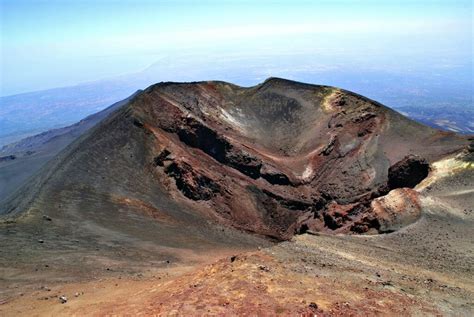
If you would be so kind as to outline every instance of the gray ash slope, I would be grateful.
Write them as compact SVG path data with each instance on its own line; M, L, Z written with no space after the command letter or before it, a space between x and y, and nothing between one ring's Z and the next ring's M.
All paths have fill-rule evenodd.
M87 117L75 124L62 128L50 130L8 145L3 146L0 150L0 202L4 201L7 197L17 190L26 180L37 172L42 166L56 155L69 144L92 128L99 122L124 105L129 101L131 97L129 97L112 105L101 111Z

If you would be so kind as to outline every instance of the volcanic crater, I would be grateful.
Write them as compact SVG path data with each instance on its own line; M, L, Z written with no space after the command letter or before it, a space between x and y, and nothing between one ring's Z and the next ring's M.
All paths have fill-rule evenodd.
M244 88L222 82L205 82L184 84L164 83L152 86L130 103L129 118L146 137L147 160L156 179L167 186L168 191L177 195L177 191L189 199L186 203L212 211L211 217L231 226L278 239L288 239L294 234L310 231L324 231L337 233L391 232L395 227L415 221L419 210L408 213L403 208L394 213L388 210L387 201L394 199L402 200L417 210L417 193L408 189L389 194L399 188L413 188L429 174L429 162L465 147L467 141L453 134L436 131L408 120L399 114L373 101L353 93L332 87L307 85L277 78L271 78L256 87Z
M266 315L274 309L289 313L314 312L353 313L353 307L340 306L339 300L345 296L360 306L359 314L388 312L403 314L397 298L414 305L412 309L432 312L431 295L450 300L435 307L433 311L468 311L472 294L467 281L472 273L470 246L472 179L472 138L433 129L415 122L368 98L334 87L306 84L278 78L271 78L251 88L218 81L183 83L158 83L107 110L106 117L85 132L47 163L20 188L0 204L1 287L0 312L35 305L14 297L19 285L32 290L25 300L38 293L38 283L58 282L57 289L64 289L63 282L94 281L91 285L100 285L103 277L118 281L123 277L134 280L136 274L146 274L153 291L144 291L139 281L139 295L132 296L127 286L121 288L123 303L108 292L119 284L110 284L105 291L88 289L92 295L77 300L76 314L105 305L105 314L120 311L121 304L131 313L179 312L224 313L242 314L259 312ZM404 292L407 287L424 288L419 280L448 279L450 284L463 286L449 296L432 291L416 293L419 303ZM387 281L380 282L381 272L405 287L389 291ZM45 312L65 312L50 302L41 304ZM208 264L220 258L217 264L182 275L200 264ZM382 298L374 307L363 303L375 301L368 288ZM93 294L105 294L110 297L107 304ZM302 298L319 304L302 305ZM269 299L282 306L270 308ZM72 283L67 289L85 285Z
M294 234L321 231L335 233L377 233L390 232L416 220L419 213L417 193L411 190L428 175L431 162L467 146L468 140L452 133L438 131L411 121L381 104L351 92L332 87L304 84L277 78L271 78L254 87L245 88L223 82L159 83L134 96L127 104L69 147L58 162L47 183L38 177L40 191L30 197L30 203L47 187L58 193L81 186L111 193L127 191L130 196L149 195L145 202L168 213L160 198L164 195L173 202L221 224L279 240L290 239ZM8 205L7 214L16 214L29 203L12 199ZM407 207L394 211L388 206L395 200Z

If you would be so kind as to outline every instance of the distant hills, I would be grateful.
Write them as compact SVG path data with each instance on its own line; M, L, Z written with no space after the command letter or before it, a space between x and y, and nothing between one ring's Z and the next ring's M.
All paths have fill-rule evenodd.
M320 65L331 62L302 55L300 59L305 67L296 67L294 59L286 56L268 55L231 57L227 56L191 56L187 55L163 58L148 68L139 72L72 86L3 97L0 97L0 147L29 136L75 123L89 115L97 112L116 102L125 98L137 90L163 80L192 81L204 78L225 80L244 86L254 85L271 74L303 81L328 84L358 92L402 112L411 118L434 127L461 133L474 133L474 108L472 102L472 93L465 74L451 70L438 70L440 76L433 76L420 72L408 72L402 75L388 70L369 70L360 68L356 65L334 65L328 68Z

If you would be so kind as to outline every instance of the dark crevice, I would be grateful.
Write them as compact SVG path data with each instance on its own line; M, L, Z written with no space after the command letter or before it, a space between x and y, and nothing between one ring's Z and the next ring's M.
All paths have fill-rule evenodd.
M242 173L254 179L258 179L261 175L260 171L262 167L262 163L259 159L254 157L248 153L242 150L237 149L230 145L229 150L225 154L225 160L223 163L232 167L238 170Z
M198 148L214 158L221 163L225 162L226 153L231 146L227 141L219 137L216 132L200 123L196 120L191 118L187 118L186 121L187 126L178 130L178 135L181 141L188 145L192 147Z
M157 166L164 166L164 161L168 159L168 156L172 153L166 149L164 149L159 155L154 158L154 164Z
M168 175L174 178L177 188L187 197L194 200L208 200L221 190L219 185L207 176L196 173L189 164L186 163L178 164L174 162L165 169L165 171Z
M137 118L133 118L133 122L132 120L133 125L139 128L143 128L144 124Z
M283 173L274 167L269 165L265 164L262 168L260 172L261 173L261 177L271 184L278 185L292 185L292 184L289 178Z
M306 224L304 223L298 228L296 233L299 234L304 234L308 232L309 228L310 227Z
M323 213L323 218L325 226L332 230L335 230L341 227L342 227L342 219L331 215L328 213Z
M424 159L417 156L411 155L406 157L389 168L388 175L388 186L390 190L404 187L413 188L429 175L430 168L429 163Z
M264 189L263 193L277 201L280 205L288 209L293 210L298 210L303 211L311 209L314 205L313 203L304 201L285 198Z

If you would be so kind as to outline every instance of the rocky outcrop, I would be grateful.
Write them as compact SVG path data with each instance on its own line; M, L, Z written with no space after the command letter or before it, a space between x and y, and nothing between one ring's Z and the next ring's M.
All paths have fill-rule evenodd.
M219 185L209 177L193 169L191 165L185 162L172 162L165 170L166 174L175 179L176 187L187 197L194 200L209 200L221 190Z
M166 149L163 149L154 159L154 164L157 166L164 166L164 162L170 160L170 156L171 152Z
M282 172L272 165L268 164L269 163L264 163L261 168L260 173L261 177L268 181L269 183L277 185L289 185L292 183L291 182L287 175Z
M418 220L421 215L421 208L419 198L419 194L414 190L407 188L400 188L391 191L385 196L376 199L371 202L370 211L379 224L378 231L382 233L395 231Z
M6 155L8 156L4 156L0 157L0 162L5 162L15 160L17 157L14 155Z
M261 177L260 171L262 166L262 161L258 158L253 155L242 149L237 148L233 146L229 146L228 150L225 154L225 158L223 163L232 167L244 174L254 179Z

